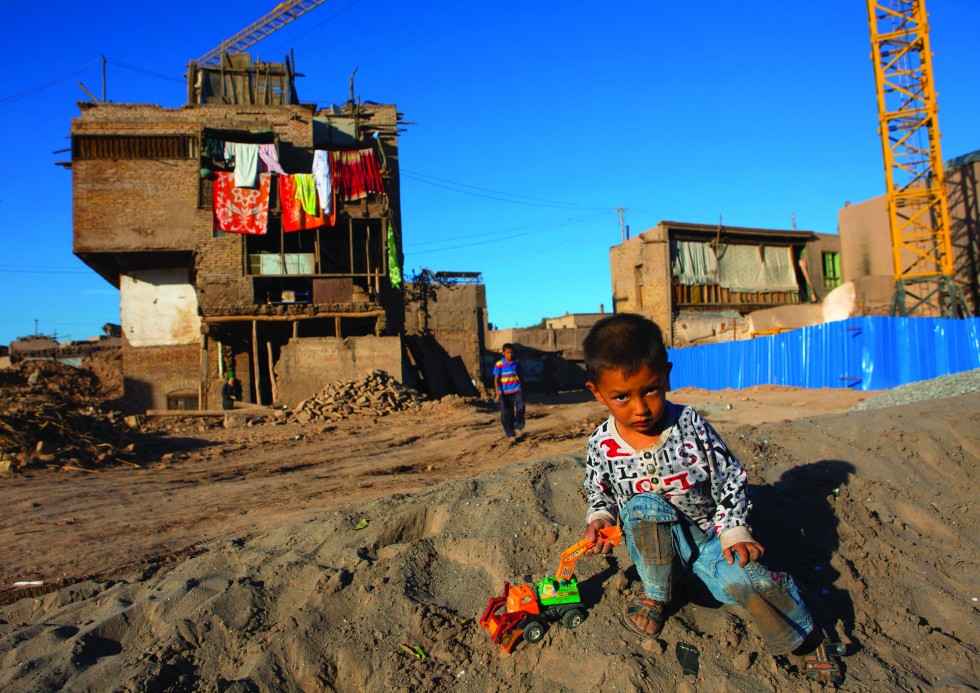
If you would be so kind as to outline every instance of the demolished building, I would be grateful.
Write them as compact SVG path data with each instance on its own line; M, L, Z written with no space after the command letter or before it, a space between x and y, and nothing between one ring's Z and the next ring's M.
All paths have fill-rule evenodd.
M610 249L610 262L614 312L636 312L651 318L663 328L668 345L676 347L714 341L724 341L751 336L747 314L779 306L798 306L817 303L840 283L841 271L840 242L836 235L806 231L766 229L661 221L658 225Z
M854 283L866 302L881 306L883 314L891 308L895 292L895 262L885 194L852 204L848 202L838 213L841 242L847 260L843 281ZM980 150L950 160L945 163L945 177L949 214L949 230L953 257L954 281L972 315L980 315ZM907 266L913 257L909 249L901 248L899 257L903 266Z
M335 380L359 376L376 368L402 376L401 228L398 165L399 113L394 105L348 101L344 106L324 108L299 102L290 63L252 63L247 55L232 55L214 67L189 68L187 105L176 109L144 104L80 103L81 115L71 121L74 253L120 291L124 391L128 401L145 408L217 408L224 374L233 370L244 386L245 399L260 404L297 400Z

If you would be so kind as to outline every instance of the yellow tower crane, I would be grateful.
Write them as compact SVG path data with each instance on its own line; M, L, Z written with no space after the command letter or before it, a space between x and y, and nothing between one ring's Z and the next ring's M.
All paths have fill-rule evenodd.
M896 293L892 308L892 315L937 315L955 317L968 315L965 302L954 280L954 268L945 177L941 152L937 99L933 80L932 57L925 0L867 0L878 107L886 183L886 201L892 241Z
M222 55L227 52L240 53L283 26L321 4L327 0L286 0L275 7L272 11L211 50L194 62L200 66L216 65L220 60Z

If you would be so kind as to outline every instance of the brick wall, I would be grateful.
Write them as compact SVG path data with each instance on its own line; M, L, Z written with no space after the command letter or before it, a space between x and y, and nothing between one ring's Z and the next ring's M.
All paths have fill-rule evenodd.
M332 338L334 337L292 339L282 349L280 359L275 368L280 401L293 407L302 400L310 397L334 382L359 379L375 369L383 370L403 383L401 338L397 337L369 337Z
M168 395L177 392L197 394L199 386L200 352L199 345L164 346L158 347L131 347L124 338L122 352L122 369L124 376L124 391L126 399L137 407L148 409L166 409Z
M666 231L661 224L610 249L610 264L614 311L618 313L629 312L639 313L655 321L663 330L668 344L672 344L671 324L672 304L669 262L669 248Z
M197 160L81 160L73 163L73 202L74 248L75 253L165 250L193 250L195 241L194 218L198 196L199 166Z
M480 368L481 354L487 329L486 287L481 284L460 284L452 286L436 286L436 299L428 303L428 328L438 343L450 357L460 356L471 378L479 382L481 374ZM405 330L407 334L419 334L422 324L419 303L413 302L406 306Z

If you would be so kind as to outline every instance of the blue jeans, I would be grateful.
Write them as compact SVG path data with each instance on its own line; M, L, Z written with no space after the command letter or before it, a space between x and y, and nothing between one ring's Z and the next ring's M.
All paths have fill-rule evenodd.
M499 398L501 422L505 433L508 437L515 435L515 430L522 430L525 425L525 405L522 393L520 391L510 394L501 394Z
M737 560L730 566L722 554L720 538L713 533L705 533L679 513L672 505L657 494L640 494L629 500L621 512L627 548L642 581L647 598L667 603L671 599L673 582L684 572L691 570L702 580L715 599L723 603L743 607L755 623L770 653L785 654L795 649L814 628L812 618L801 599L796 585L788 574L772 572L754 560L741 569Z

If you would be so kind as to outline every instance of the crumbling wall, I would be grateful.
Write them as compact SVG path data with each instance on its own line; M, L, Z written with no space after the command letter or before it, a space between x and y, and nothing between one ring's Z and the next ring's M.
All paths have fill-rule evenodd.
M457 284L453 285L432 285L436 296L427 303L428 318L427 323L429 333L448 358L460 357L472 380L479 382L481 378L480 363L487 330L487 307L485 286L481 284ZM405 330L408 335L422 335L426 324L420 302L414 301L406 306Z
M610 269L612 285L614 313L631 312L643 315L651 319L661 327L669 345L674 341L671 329L672 306L669 245L666 230L661 224L610 249Z
M194 344L199 343L201 324L194 287L189 283L187 268L136 270L120 277L120 315L128 343L134 347Z
M341 339L332 337L291 339L282 349L275 370L279 399L285 405L293 405L313 395L332 383L341 380L354 380L364 377L374 370L383 370L402 382L402 348L400 337L383 337L367 336Z

